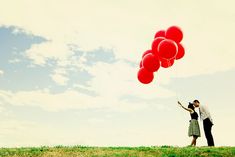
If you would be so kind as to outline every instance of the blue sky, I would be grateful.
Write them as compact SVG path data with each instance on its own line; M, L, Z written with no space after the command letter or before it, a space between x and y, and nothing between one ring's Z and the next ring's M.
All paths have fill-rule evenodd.
M207 2L200 1L196 2L181 1L181 3L166 1L150 1L136 3L123 1L75 1L71 0L70 2L64 1L57 2L37 1L31 2L25 1L17 2L13 7L10 1L4 1L0 8L1 19L0 26L0 147L24 146L59 145L133 146L148 145L171 145L184 146L189 144L191 139L187 135L189 114L181 109L177 104L177 100L181 100L185 105L196 98L209 107L215 123L213 130L216 145L221 146L235 144L231 137L235 127L231 125L235 119L233 101L235 86L233 82L235 78L235 69L233 41L235 23L233 19L235 12L232 7L234 2L229 0L226 4L219 1ZM155 75L154 81L148 85L143 85L139 83L136 77L139 61L143 52L148 49L156 31L166 28L174 24L180 26L184 33L183 43L186 49L186 54L183 59L175 63L173 67L168 69L160 69ZM201 123L200 124L202 135L197 144L201 146L207 145ZM8 10L12 8L13 12Z

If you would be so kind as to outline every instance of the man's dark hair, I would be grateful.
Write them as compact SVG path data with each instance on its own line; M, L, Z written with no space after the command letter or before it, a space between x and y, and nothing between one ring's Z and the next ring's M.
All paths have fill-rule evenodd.
M197 100L192 101L195 103L201 103Z

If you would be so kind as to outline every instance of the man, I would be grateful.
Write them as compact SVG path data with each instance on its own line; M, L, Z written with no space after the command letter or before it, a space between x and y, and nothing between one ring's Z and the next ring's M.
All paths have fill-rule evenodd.
M193 103L195 107L199 107L200 116L203 121L203 126L205 134L207 140L208 146L214 146L214 142L213 137L211 131L213 123L210 113L207 107L203 105L202 106L198 100L194 100Z

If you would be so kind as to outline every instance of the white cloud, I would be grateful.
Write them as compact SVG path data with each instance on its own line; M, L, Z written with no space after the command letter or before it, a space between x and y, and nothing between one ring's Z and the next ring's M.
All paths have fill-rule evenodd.
M105 108L109 110L123 111L125 112L142 109L147 107L151 104L153 99L160 98L166 98L175 96L175 93L166 89L162 88L160 82L156 81L149 85L144 85L137 81L137 69L133 68L127 63L120 61L113 64L101 63L96 64L91 67L87 67L88 72L94 77L89 81L88 86L84 86L80 84L74 86L77 87L81 87L86 90L93 92L97 96L91 96L80 92L73 89L69 89L61 93L53 93L48 90L20 91L16 92L8 91L0 91L0 98L4 103L14 105L38 106L46 110L52 111L56 111L70 109ZM65 69L61 68L62 69L56 69L55 73L52 77L57 83L62 85L66 84L67 77L63 78L64 75L67 75ZM142 102L139 102L135 99L142 100Z
M68 80L70 80L68 78L63 75L57 73L52 75L51 74L51 78L59 85L66 85Z
M23 91L19 92L3 91L0 92L0 96L3 102L7 104L23 106L25 105L28 106L38 106L46 110L55 111L66 109L75 108L80 108L78 109L86 108L90 108L93 103L94 103L92 97L79 93L75 91L69 90L63 93L56 94L52 94L49 90L38 90L34 91Z
M69 109L87 109L91 108L93 109L98 108L105 107L109 109L113 109L117 108L117 109L121 108L119 106L125 107L124 106L125 104L127 108L131 104L123 103L121 104L115 101L109 102L105 101L106 98L98 97L94 97L83 94L73 90L69 90L64 92L65 93L54 94L44 90L37 90L35 91L24 91L18 92L4 91L0 91L0 98L2 103L7 104L21 106L36 106L40 107L45 110L50 111L57 111Z
M63 43L52 41L47 41L49 42L44 42L40 44L36 44L32 45L32 47L26 51L26 56L31 59L32 59L35 64L44 65L48 59L53 59L57 61L67 61L69 57L73 55L73 53L66 44L67 43Z
M2 70L0 70L0 76L4 74L4 71Z
M9 63L17 63L21 62L21 60L17 58L15 58L10 60L9 59Z
M5 91L0 91L0 99L3 104L9 104L15 106L36 106L48 111L53 111L51 112L72 109L96 109L100 108L108 110L118 111L125 112L129 112L146 108L150 105L149 101L143 102L134 102L126 100L121 100L114 96L116 95L102 96L104 95L94 97L92 96L86 95L73 90L68 90L63 93L61 93L55 94L48 91L39 90L35 90L37 91L23 91L19 92Z
M66 85L68 80L69 80L68 75L67 77L67 73L65 69L59 68L61 69L56 69L54 70L54 74L50 75L53 81L54 81L59 85Z
M122 61L118 61L113 64L103 63L99 63L87 68L88 72L93 76L91 82L90 80L89 84L93 89L94 90L102 96L106 96L106 97L110 98L110 102L112 102L112 99L124 97L122 96L134 96L138 98L148 99L152 99L162 97L170 97L174 96L174 93L168 90L161 87L161 82L157 82L159 81L157 75L156 77L152 83L147 85L142 84L138 81L137 76L138 68L132 67L129 64Z

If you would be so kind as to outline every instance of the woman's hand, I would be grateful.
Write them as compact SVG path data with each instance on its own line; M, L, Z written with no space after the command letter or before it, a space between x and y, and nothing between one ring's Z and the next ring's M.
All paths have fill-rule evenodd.
M182 103L178 101L177 103L178 103L180 107L184 108L185 107L181 104Z

